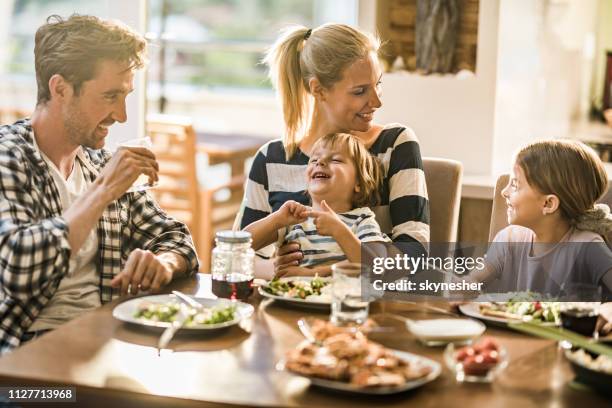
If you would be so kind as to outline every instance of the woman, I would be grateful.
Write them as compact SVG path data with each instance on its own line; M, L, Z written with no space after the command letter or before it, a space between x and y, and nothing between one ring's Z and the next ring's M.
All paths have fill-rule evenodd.
M382 104L380 99L381 71L377 57L379 42L372 37L352 27L341 24L326 24L313 30L302 27L293 27L284 32L264 58L270 69L270 76L281 98L285 124L284 139L269 142L259 150L253 163L246 186L245 199L246 204L240 225L241 229L279 209L286 200L293 200L307 205L305 174L311 148L316 141L327 134L341 132L350 133L363 142L371 153L380 159L384 168L384 184L381 193L382 204L372 208L382 229L396 242L419 243L420 252L425 251L429 240L429 211L427 191L418 142L412 130L397 124L383 126L372 123L374 113ZM280 248L275 263L277 272L298 265L302 257L298 245L290 243Z

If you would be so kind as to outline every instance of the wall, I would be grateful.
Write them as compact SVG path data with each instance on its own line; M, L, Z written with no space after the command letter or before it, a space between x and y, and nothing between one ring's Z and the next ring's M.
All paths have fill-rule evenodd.
M492 157L491 153L493 144L497 47L497 38L500 0L482 0L479 14L477 65L476 75L469 73L454 76L422 76L401 72L385 74L383 78L383 107L378 111L376 119L379 123L398 122L403 123L413 128L419 138L423 155L445 157L463 162L465 174L489 174L492 167Z
M520 146L535 139L571 136L573 121L585 117L588 109L589 85L589 76L592 70L592 60L589 56L588 43L594 38L597 0L566 0L562 1L530 0L501 0L499 26L493 161L493 174L497 175L508 171L511 165L512 155Z
M599 0L481 0L479 13L477 75L439 76L421 76L399 72L386 74L383 79L384 106L380 109L377 118L379 122L400 122L412 126L420 140L423 155L446 157L463 162L466 175L481 176L494 176L508 170L513 152L521 145L534 139L548 137L566 137L571 134L573 120L586 117L589 105L591 77L593 69L592 49L596 31Z
M600 107L603 96L604 78L605 70L606 66L605 51L612 51L612 0L599 0L597 17L598 25L598 30L596 38L595 61L594 69L591 86L592 99L596 101L598 107Z

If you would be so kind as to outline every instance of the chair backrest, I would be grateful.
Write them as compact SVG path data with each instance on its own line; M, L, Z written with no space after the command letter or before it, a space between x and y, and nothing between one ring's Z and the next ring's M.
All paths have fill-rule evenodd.
M500 193L507 185L509 181L509 174L503 174L498 177L495 187L494 193L491 216L489 234L489 242L491 242L497 233L508 225L507 216L507 208L505 200Z
M196 248L199 246L200 216L199 189L196 168L196 136L190 119L185 117L165 115L148 115L146 125L146 133L152 139L153 149L159 164L159 185L150 191L156 199L161 208L165 210L168 214L185 223L191 232Z
M452 160L428 157L424 157L423 164L428 193L430 212L430 241L433 243L443 243L456 242L457 236L460 203L461 197L463 168L460 162Z
M507 185L509 181L509 174L502 174L497 180L494 192L492 211L489 234L489 241L491 243L497 233L508 225L507 216L507 208L505 199L502 197L501 192ZM598 202L606 204L612 207L612 180L608 180L608 190ZM612 232L607 237L609 246L612 242Z
M18 120L29 116L31 114L27 111L22 109L12 108L0 108L0 126L14 123Z

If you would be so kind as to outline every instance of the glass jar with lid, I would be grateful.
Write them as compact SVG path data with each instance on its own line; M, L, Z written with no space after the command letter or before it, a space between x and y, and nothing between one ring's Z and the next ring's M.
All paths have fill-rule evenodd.
M215 247L212 252L211 264L212 286L212 292L219 297L234 299L246 299L252 292L252 287L254 275L254 258L255 254L251 246L252 239L250 233L245 231L221 231L216 233L215 243Z

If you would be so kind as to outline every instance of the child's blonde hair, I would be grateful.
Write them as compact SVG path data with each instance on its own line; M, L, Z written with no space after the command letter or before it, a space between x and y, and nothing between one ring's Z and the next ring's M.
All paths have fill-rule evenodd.
M515 162L524 171L528 184L544 194L553 194L557 196L560 202L560 209L562 216L578 229L593 231L604 236L612 230L612 218L609 207L604 204L595 204L606 192L608 184L607 173L601 160L591 148L580 142L567 140L545 140L532 143L524 147L518 152Z
M295 26L287 28L265 56L264 61L270 68L269 75L281 98L285 125L284 147L289 160L295 153L300 139L310 118L311 104L309 82L311 78L317 78L325 88L329 88L342 79L343 71L354 62L368 56L370 52L376 53L381 45L377 38L345 24L328 23L313 30L302 26Z
M355 192L352 203L354 208L377 205L380 201L380 191L383 181L383 172L382 167L377 158L370 154L361 141L354 136L346 133L332 133L324 136L316 141L312 148L312 152L317 148L326 147L333 148L337 146L346 146L350 157L355 165L357 186L359 186L359 191Z

